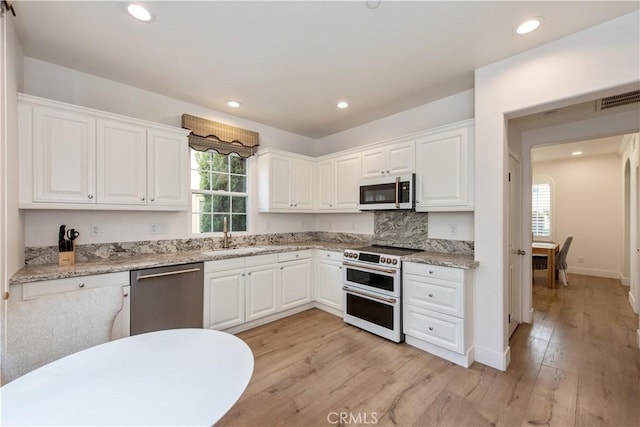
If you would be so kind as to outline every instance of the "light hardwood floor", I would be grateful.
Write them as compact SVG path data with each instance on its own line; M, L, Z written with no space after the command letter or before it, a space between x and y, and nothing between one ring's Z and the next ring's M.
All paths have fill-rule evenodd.
M638 321L626 299L627 289L616 280L574 275L569 275L570 287L547 289L542 271L534 280L534 324L521 324L510 340L512 363L505 373L477 363L466 369L404 344L395 344L343 323L342 319L315 309L238 334L254 350L255 368L252 380L241 399L219 422L218 426L327 426L331 425L478 426L485 425L640 426L640 354L635 337Z

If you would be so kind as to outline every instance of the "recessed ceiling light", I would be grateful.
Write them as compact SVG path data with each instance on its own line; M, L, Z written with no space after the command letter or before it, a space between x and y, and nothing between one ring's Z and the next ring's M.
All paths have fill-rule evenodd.
M350 105L345 101L341 101L337 103L337 108L344 109L345 109Z
M574 156L579 156L583 154L583 152L581 151L575 151L570 154Z
M152 16L150 12L144 7L138 4L132 4L127 7L127 9L130 15L137 19L141 21L148 22L152 20Z
M514 30L516 34L521 35L529 33L537 29L541 24L543 19L539 17L535 17L537 18L532 18L525 21L518 25Z
M241 103L237 101L231 100L227 102L227 104L228 106L234 108L239 108L241 105Z

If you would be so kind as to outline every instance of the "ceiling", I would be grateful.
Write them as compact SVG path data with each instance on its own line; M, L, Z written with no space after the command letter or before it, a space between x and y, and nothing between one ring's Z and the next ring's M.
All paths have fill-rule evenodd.
M618 153L624 135L566 143L540 147L536 147L531 150L531 160L533 163L546 161L576 159L591 156L611 154ZM582 151L582 155L576 156L572 155L572 152Z
M473 70L480 67L638 9L640 3L607 1L533 2L410 2L365 0L349 2L257 2L171 1L143 2L154 15L152 24L136 21L125 12L128 3L119 1L43 1L15 1L16 25L25 55L241 117L312 138L319 138L445 97L473 87ZM512 31L519 21L541 15L545 21L538 31L522 36L515 36ZM232 110L225 103L232 99L242 102L242 108ZM351 106L344 110L336 109L336 102L347 100Z

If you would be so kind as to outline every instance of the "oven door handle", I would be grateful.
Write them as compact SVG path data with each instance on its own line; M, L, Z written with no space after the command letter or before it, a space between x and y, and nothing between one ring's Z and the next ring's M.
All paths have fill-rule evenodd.
M349 262L343 261L342 265L352 267L359 268L363 270L370 270L382 272L392 274L396 274L397 270L391 269L387 269L374 266L363 266L358 264L354 264Z
M395 299L397 298L387 298L376 295L374 295L364 292L359 291L352 288L346 286L341 287L344 291L363 296L376 300L389 303L391 304L395 304L397 300Z
M399 197L399 190L400 180L400 176L396 176L395 181L395 206L396 208L400 208Z

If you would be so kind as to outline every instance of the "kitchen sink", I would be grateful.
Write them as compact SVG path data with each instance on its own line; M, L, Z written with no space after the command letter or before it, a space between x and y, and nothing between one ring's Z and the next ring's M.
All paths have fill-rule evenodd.
M204 251L203 254L207 256L215 256L236 255L240 256L250 254L255 254L259 253L268 249L269 248L263 247L242 247L238 248L221 249L210 251Z

